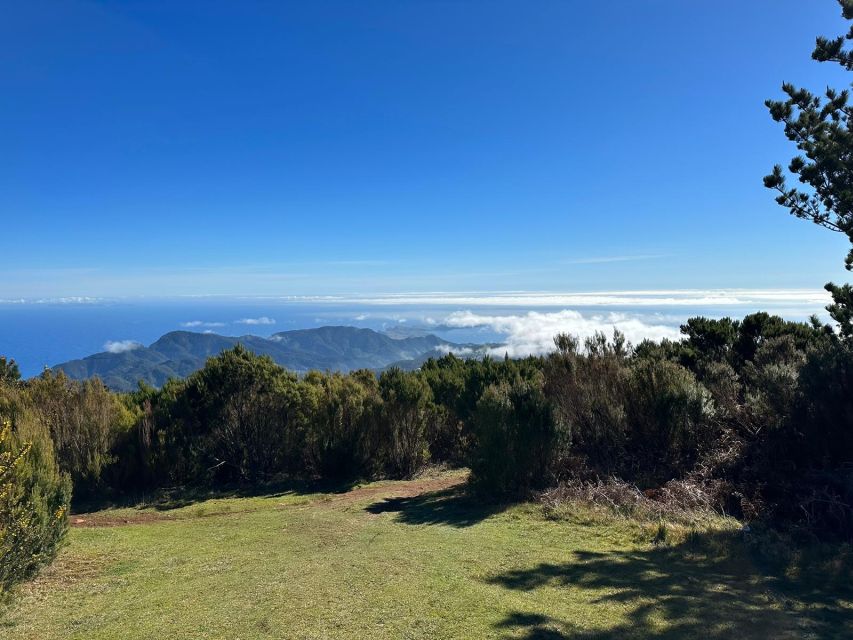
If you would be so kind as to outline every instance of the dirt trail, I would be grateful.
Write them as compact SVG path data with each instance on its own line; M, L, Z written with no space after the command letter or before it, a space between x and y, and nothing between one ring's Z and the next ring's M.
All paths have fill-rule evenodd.
M290 504L283 503L275 507L280 509L315 505L320 506L334 506L351 504L369 498L397 498L412 497L426 493L444 490L463 484L468 478L465 474L451 474L435 477L427 477L404 481L398 481L356 488L342 493L325 493L307 501ZM173 511L141 510L133 512L112 513L108 510L97 512L77 514L70 516L69 520L71 527L113 527L164 521L175 521L211 517L238 515L260 510L249 508L206 512L202 513L194 512L190 509L177 509Z
M328 504L347 504L357 502L365 498L379 497L396 498L412 497L427 493L448 489L463 484L467 479L467 475L452 475L417 479L406 481L398 481L383 485L362 487L338 494L327 494L310 504L321 502Z

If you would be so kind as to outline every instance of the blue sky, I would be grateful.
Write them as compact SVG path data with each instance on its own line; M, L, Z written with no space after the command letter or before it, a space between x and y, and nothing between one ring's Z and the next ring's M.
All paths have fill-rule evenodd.
M787 80L814 88L849 82L840 72L809 60L816 34L836 35L846 29L833 0L729 0L711 3L662 0L635 2L77 2L5 2L0 27L0 207L3 259L0 269L0 298L79 296L281 295L472 290L576 291L687 288L818 288L829 279L844 280L845 239L785 216L760 180L775 162L786 162L793 152L762 104Z

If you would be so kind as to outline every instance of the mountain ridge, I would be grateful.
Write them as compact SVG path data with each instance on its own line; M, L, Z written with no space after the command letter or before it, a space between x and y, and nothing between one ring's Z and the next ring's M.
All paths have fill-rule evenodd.
M302 374L313 369L347 371L364 368L378 370L393 366L416 368L430 356L439 356L455 349L470 349L471 345L461 345L450 342L431 334L398 338L370 329L345 326L325 326L320 328L291 330L276 333L267 338L252 335L232 336L178 330L166 333L149 345L115 353L106 351L55 365L52 370L62 372L74 379L84 379L97 376L109 387L118 391L132 391L141 380L158 388L172 377L185 377L202 367L207 359L239 344L260 355L268 355L278 364Z

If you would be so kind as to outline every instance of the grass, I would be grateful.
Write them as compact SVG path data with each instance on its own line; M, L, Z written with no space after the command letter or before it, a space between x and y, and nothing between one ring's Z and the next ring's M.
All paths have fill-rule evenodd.
M504 507L481 504L466 495L459 474L444 474L436 478L402 483L376 483L343 493L313 494L287 492L264 496L205 499L172 509L157 507L114 509L80 517L59 560L34 582L24 586L15 603L0 612L0 637L11 639L98 638L294 638L528 638L840 638L853 636L853 604L835 588L794 581L758 570L733 523L722 521L700 532L672 529L665 544L652 544L659 528L577 511L574 517L550 518L534 503Z

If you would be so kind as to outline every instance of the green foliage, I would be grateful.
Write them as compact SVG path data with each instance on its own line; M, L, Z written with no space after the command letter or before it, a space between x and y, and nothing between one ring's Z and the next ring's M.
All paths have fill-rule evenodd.
M676 362L683 353L675 354L666 343L658 350L645 343L641 356L633 356L623 337L617 333L611 342L599 334L586 342L582 351L577 341L565 336L557 337L558 350L547 365L548 395L554 401L570 442L572 456L580 456L581 467L600 476L617 475L644 486L657 486L674 477L681 477L692 470L701 452L714 435L710 419L713 412L711 396L690 371ZM703 341L702 352L683 348L690 360L720 357L725 351L718 340Z
M54 374L46 369L41 376L29 382L27 392L41 421L48 427L53 441L60 470L71 475L77 493L86 494L96 492L102 488L105 470L115 461L114 446L119 435L132 427L134 417L117 395L110 392L97 378L84 381L73 381L62 373Z
M581 457L583 465L605 475L618 472L626 454L626 444L629 425L624 403L625 380L629 374L627 354L621 337L617 334L614 343L609 343L603 335L587 340L583 351L578 340L566 335L557 336L555 342L558 349L546 365L546 390L555 405L560 420L565 426L567 440L575 457Z
M303 400L302 411L306 421L306 464L312 473L329 478L349 478L375 473L380 467L380 461L371 456L376 449L374 422L380 401L378 384L373 372L362 371L352 375L311 373L306 376L301 387Z
M778 193L776 201L793 215L847 236L853 246L853 164L849 161L853 148L853 109L849 104L849 91L826 88L824 98L785 82L782 89L787 96L786 100L767 100L766 104L773 119L783 124L785 135L801 153L790 160L788 170L804 187L789 187L781 165L776 165L764 179L764 185ZM834 38L818 37L811 57L816 61L837 63L846 71L853 71L853 50L844 46L853 39L853 25L845 35ZM849 285L839 286L829 283L825 288L832 294L834 302L827 310L839 325L842 336L850 340L853 335L853 297ZM839 0L844 20L853 20L853 4L848 0ZM844 259L846 268L853 271L853 247Z
M38 421L18 392L0 385L0 598L16 584L32 577L54 558L67 531L67 516L71 485L68 477L60 475L53 457L53 448L48 432Z
M630 369L623 394L626 418L629 428L622 476L628 477L641 486L657 487L675 477L682 477L691 471L700 455L714 438L714 432L710 419L713 414L713 405L710 394L687 369L675 363L658 360L639 360Z
M435 417L435 410L429 385L419 375L404 372L398 368L392 368L382 374L379 380L379 389L382 402L382 407L379 421L380 439L386 452L387 471L393 477L403 478L412 476L427 461L429 454L427 437L431 424Z
M553 410L543 391L544 382L541 375L531 380L517 378L511 382L505 382L489 385L477 404L474 420L477 445L471 459L472 482L481 492L493 496L523 496L533 489L542 489L555 479L555 456L559 450L557 443L559 432Z
M796 393L792 415L786 434L780 437L787 446L785 459L790 460L800 468L827 470L848 467L853 459L853 346L823 343L810 350L794 382Z
M853 169L847 160L853 141L851 111L848 105L849 91L826 88L824 100L803 88L785 82L782 89L788 98L782 101L767 100L766 104L773 119L783 124L786 137L802 152L790 161L788 169L806 188L788 187L781 165L776 165L771 173L763 179L765 186L778 192L776 201L797 217L808 220L825 228L847 235L853 244ZM846 36L830 39L818 37L812 58L821 62L835 62L848 71L853 70L853 52L844 49L845 40L853 40L853 27ZM841 0L843 18L853 20L853 9L847 0ZM853 269L853 248L845 261L847 269Z
M421 375L430 388L435 402L437 411L433 425L434 429L429 438L431 454L434 460L459 464L466 462L472 439L471 431L468 425L479 395L474 387L472 371L474 367L473 362L460 359L451 353L439 359L429 359L421 368Z
M253 482L271 477L283 468L287 447L301 437L301 419L296 376L278 366L268 356L256 356L240 345L208 360L204 368L193 374L183 383L176 383L166 388L158 401L161 422L156 426L157 435L146 439L162 449L156 457L170 465L174 464L173 476L176 481L225 483L233 481Z
M20 372L17 364L14 359L7 358L6 356L0 356L0 384L10 384L17 383L20 379Z
M853 287L848 284L840 286L829 283L825 287L831 294L834 302L826 308L831 317L837 324L839 332L842 338L853 343Z

